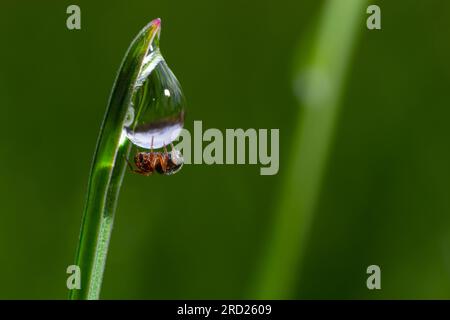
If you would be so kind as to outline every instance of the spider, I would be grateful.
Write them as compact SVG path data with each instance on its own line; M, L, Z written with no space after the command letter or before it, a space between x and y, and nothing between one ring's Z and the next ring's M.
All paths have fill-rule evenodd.
M160 174L167 175L171 175L179 171L182 166L184 161L180 151L174 148L173 143L171 143L172 150L168 152L166 147L164 144L164 152L153 152L153 138L152 136L151 151L149 152L138 152L134 157L134 162L137 169L134 169L132 165L128 159L126 159L129 167L132 172L146 176L152 175L155 171Z

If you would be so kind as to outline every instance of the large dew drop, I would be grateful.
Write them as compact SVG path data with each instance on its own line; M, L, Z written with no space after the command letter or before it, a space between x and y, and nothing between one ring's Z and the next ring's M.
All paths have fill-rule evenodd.
M134 144L139 147L149 149L158 149L168 145L177 139L183 126L184 120L184 114L185 100L179 83L175 76L169 68L159 50L159 43L160 21L158 19L153 21L157 30L154 35L144 60L136 82L131 104L129 108L124 130L128 139Z

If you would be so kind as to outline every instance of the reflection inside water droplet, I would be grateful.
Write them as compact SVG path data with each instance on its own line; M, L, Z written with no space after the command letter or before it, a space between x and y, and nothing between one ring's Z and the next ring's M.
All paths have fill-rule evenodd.
M158 39L155 39L150 47L149 51L144 59L142 68L136 82L131 104L124 125L124 129L129 140L138 147L149 149L158 149L173 142L179 135L184 123L184 112L185 100L179 83L175 76L169 68L161 54L157 45Z

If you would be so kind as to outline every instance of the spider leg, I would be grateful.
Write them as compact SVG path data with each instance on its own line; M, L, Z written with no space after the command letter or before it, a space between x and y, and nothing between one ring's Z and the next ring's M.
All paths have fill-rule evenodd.
M136 170L134 170L132 165L127 157L123 156L126 161L128 165L130 170L134 172Z
M150 167L154 170L159 160L159 153L152 153L150 157Z
M159 159L161 166L163 172L165 173L167 169L167 159L168 157L167 150L166 150L164 155L160 154L158 154Z
M136 170L133 170L133 172L144 176L149 176L153 173L151 172L149 172L138 169L134 169Z

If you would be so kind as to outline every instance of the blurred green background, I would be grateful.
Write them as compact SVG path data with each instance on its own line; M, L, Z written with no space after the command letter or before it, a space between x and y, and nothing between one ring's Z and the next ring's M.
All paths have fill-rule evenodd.
M66 269L74 260L90 166L98 133L115 75L126 49L139 30L154 17L162 18L161 51L181 83L188 103L186 129L192 129L194 120L202 120L204 128L280 128L280 172L274 176L259 176L259 165L186 165L180 173L172 177L126 175L119 201L101 298L123 299L254 298L261 268L271 237L283 183L290 176L297 121L302 111L294 95L292 80L298 47L312 40L324 1L309 0L209 1L19 1L0 4L0 101L2 120L0 139L0 299L66 299ZM368 31L364 22L368 15L362 10L354 50L348 68L338 116L314 214L290 298L450 298L450 173L449 122L450 44L448 40L450 1L378 1L382 14L382 31ZM66 27L66 7L72 3L81 6L82 30L70 32ZM366 268L373 263L382 267L382 290L368 291ZM271 298L278 296L267 291L262 297Z

